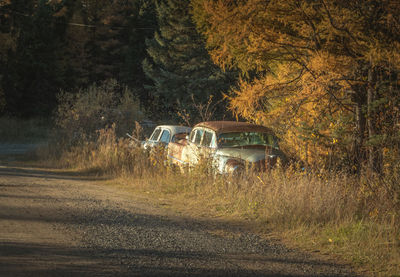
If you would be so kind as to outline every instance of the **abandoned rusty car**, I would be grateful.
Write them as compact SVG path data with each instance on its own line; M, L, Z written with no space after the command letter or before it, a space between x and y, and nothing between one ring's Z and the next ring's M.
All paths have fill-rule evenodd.
M142 142L142 146L144 149L148 149L159 145L166 146L171 142L174 142L179 140L185 138L187 134L189 134L192 128L184 126L170 125L158 125L154 130L149 139L146 140Z
M286 161L284 153L279 148L277 138L271 129L263 126L244 122L224 121L210 121L197 124L186 138L173 142L168 145L168 157L171 162L182 168L186 166L192 167L198 163L202 157L210 159L212 166L217 173L241 173L244 169L249 168L257 170L265 170L275 165L279 159Z

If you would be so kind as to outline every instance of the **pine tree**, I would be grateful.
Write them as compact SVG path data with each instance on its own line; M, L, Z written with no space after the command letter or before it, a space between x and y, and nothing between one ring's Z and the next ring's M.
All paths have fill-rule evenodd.
M149 86L148 89L159 105L159 109L163 109L172 112L182 109L190 110L190 106L193 97L195 101L206 102L210 95L214 95L218 98L223 90L227 89L227 83L225 77L217 67L213 65L205 48L205 45L203 40L196 30L191 18L189 10L189 1L169 0L158 1L156 7L159 31L155 33L154 38L146 41L147 51L150 57L144 61L143 66L146 75L153 81L153 85Z
M0 1L0 114L4 112L4 108L6 104L6 98L4 90L5 88L5 76L7 73L7 64L10 57L9 53L16 47L16 42L19 33L22 27L32 13L34 4L34 1L8 0L6 1Z
M153 1L147 0L107 1L101 0L82 0L81 8L76 11L81 14L84 21L86 35L84 40L83 57L86 60L85 67L80 71L88 73L88 83L97 82L111 78L117 79L122 83L130 86L135 93L141 95L141 100L145 101L145 95L143 95L143 85L145 77L142 67L142 62L146 54L145 49L145 38L152 36L156 25ZM82 37L76 37L71 40L82 40Z
M8 0L0 3L0 109L7 98L6 112L17 115L30 115L47 114L55 104L55 95L61 90L72 90L76 88L83 88L100 81L111 78L119 80L121 84L129 85L134 93L145 103L148 97L144 89L144 84L148 80L143 71L142 62L146 54L145 38L149 38L153 36L156 24L154 4L153 0L133 0L119 1L97 0L72 0L54 1L32 0L28 1L14 0Z
M155 10L155 4L154 0L138 0L133 3L133 11L128 18L128 27L125 33L127 40L126 46L123 57L122 66L119 75L121 82L129 86L138 96L142 103L148 103L149 99L146 91L144 88L145 84L150 82L143 71L142 62L147 56L145 40L152 38L157 26Z
M47 115L54 106L56 97L55 96L58 92L59 88L63 86L63 82L61 78L62 74L57 64L57 50L64 32L65 24L63 18L55 17L56 12L60 9L60 5L48 3L48 1L40 0L33 6L31 11L22 12L17 9L19 5L11 5L13 8L12 12L18 20L18 30L16 33L16 43L15 50L9 52L4 69L2 82L7 104L7 111L12 114L26 116L42 114ZM11 1L11 4L17 4L18 1Z
M115 24L110 18L110 14L113 9L113 3L119 1L95 0L81 0L82 6L82 10L87 28L87 40L84 49L87 56L87 61L85 65L85 68L89 75L88 78L88 82L91 83L96 82L110 78L115 75L115 63L119 62L119 58L111 59L110 56L118 55L112 51L116 51L118 53L121 46L121 42L117 39L121 26L117 26L120 28L113 28ZM119 4L117 2L117 8L120 8Z
M89 35L90 29L87 25L87 21L86 14L83 7L82 1L69 0L64 2L65 5L63 10L66 22L67 22L65 33L62 44L57 51L60 58L58 62L59 66L63 68L64 75L62 77L66 86L62 89L69 90L79 87L85 87L89 85L90 66L87 65L90 64L89 55L85 47L89 40Z

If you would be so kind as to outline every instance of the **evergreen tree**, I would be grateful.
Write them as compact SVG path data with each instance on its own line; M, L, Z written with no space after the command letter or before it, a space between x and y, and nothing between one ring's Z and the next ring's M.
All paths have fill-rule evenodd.
M144 85L150 82L143 71L142 62L147 56L145 40L152 38L157 26L155 10L155 2L152 0L140 0L134 2L134 12L129 16L128 31L127 33L128 41L121 70L120 71L120 81L132 88L139 97L142 103L149 103L149 97L144 87Z
M79 87L79 88L88 86L89 82L90 68L90 58L86 46L89 40L89 36L90 28L86 26L88 23L83 6L82 1L78 0L72 0L68 1L65 1L64 14L67 24L62 44L57 51L60 58L58 62L59 66L63 68L64 76L62 76L65 87L62 89L69 90Z
M56 4L52 4L44 0L39 0L30 13L17 10L19 1L11 1L12 11L16 18L22 17L18 22L18 32L16 32L16 43L15 50L9 52L6 63L4 67L2 84L7 104L7 111L12 114L26 116L37 114L47 115L55 105L55 95L63 85L60 77L62 74L57 64L57 50L64 32L65 23L63 18L54 16L61 7Z
M84 45L82 56L86 61L81 71L88 74L87 78L89 83L96 82L111 78L117 79L122 83L131 87L134 92L140 96L141 100L145 101L146 97L143 93L143 85L145 77L142 67L142 62L146 54L145 47L145 38L151 37L154 32L156 24L155 17L154 2L147 0L107 1L101 0L82 0L81 11L77 10L82 16L85 25L88 26L85 30L86 34L84 43L79 37L72 40L81 40Z
M87 28L87 40L84 46L85 53L87 54L87 61L85 64L86 70L89 74L88 78L89 83L91 83L110 78L115 74L115 63L118 63L118 58L110 59L111 54L117 55L114 51L119 52L118 48L121 47L120 41L116 38L120 30L114 28L115 22L110 21L110 14L114 3L119 1L95 0L82 0L82 10Z
M0 1L0 114L2 113L6 103L5 95L4 90L4 76L7 72L6 68L7 62L9 59L9 54L15 47L17 38L20 31L22 27L26 22L29 18L33 11L34 1L33 0L29 1L16 0L10 1Z
M150 57L144 61L143 66L146 75L153 81L153 85L147 87L159 106L158 109L165 109L170 112L174 112L180 109L184 109L189 110L194 98L196 102L206 102L210 95L215 95L217 99L221 96L221 92L227 88L226 76L217 67L213 65L205 48L204 42L202 38L197 32L191 18L189 10L189 1L169 0L156 2L157 19L159 27L159 31L155 33L154 38L146 41L147 51Z

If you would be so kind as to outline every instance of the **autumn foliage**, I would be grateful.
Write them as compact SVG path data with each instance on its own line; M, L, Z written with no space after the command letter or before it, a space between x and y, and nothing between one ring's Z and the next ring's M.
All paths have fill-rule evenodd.
M272 126L283 138L288 149L310 165L315 164L343 168L357 172L363 167L380 174L390 166L388 161L398 158L400 132L399 85L400 55L400 28L399 15L400 5L398 1L344 1L340 0L324 1L267 1L261 0L227 1L197 0L192 3L198 29L206 36L208 47L214 62L224 68L239 68L243 74L240 84L226 96L230 101L230 109L239 116L251 121Z

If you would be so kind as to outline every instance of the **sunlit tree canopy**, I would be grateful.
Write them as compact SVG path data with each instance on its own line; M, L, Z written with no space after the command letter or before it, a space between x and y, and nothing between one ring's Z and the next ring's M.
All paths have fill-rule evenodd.
M382 149L399 142L399 94L400 40L399 1L322 1L266 1L260 0L228 1L194 0L194 14L198 29L206 36L208 48L215 63L224 68L239 68L243 74L239 87L226 96L230 99L230 109L239 115L252 121L272 126L285 137L285 141L302 159L317 162L319 158L333 154L348 162L355 157L357 166L368 158L377 170L382 162Z

